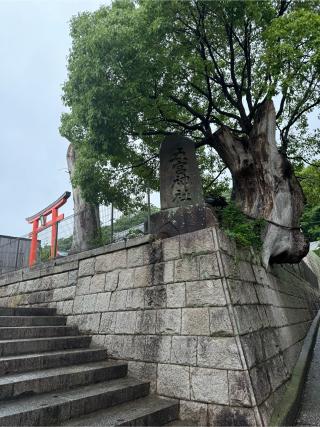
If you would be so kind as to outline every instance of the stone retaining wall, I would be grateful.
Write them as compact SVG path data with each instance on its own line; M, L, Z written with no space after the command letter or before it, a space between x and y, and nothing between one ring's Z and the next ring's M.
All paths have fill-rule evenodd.
M68 315L68 324L78 325L81 331L93 333L93 344L107 347L110 357L128 360L131 375L151 381L152 390L160 395L180 399L180 412L183 419L192 419L202 425L267 425L275 404L284 390L300 351L303 340L319 306L319 291L303 279L299 266L277 266L266 272L256 255L249 251L238 251L219 229L211 228L167 239L155 241L149 236L66 257L44 265L41 269L23 270L0 277L0 306L46 305L57 308L59 313Z

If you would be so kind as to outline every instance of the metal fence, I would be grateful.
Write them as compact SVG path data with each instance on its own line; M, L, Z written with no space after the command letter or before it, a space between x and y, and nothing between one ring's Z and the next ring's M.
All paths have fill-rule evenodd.
M150 206L150 200L148 197L148 202L145 208L124 214L111 206L99 206L100 225L99 236L92 240L90 248L93 248L141 235L148 231L149 217L151 212L157 209ZM31 242L31 233L20 237L0 236L0 274L10 272L29 265L29 257ZM67 256L70 253L78 252L72 248L75 217L80 213L66 217L58 223L57 246L57 257ZM37 266L50 259L51 235L51 227L49 227L38 233Z

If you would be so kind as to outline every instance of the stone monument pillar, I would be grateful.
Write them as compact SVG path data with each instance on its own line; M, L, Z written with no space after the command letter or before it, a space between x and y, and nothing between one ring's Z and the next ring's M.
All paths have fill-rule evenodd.
M150 232L158 237L163 238L194 231L212 226L217 224L217 220L212 209L205 204L202 189L200 176L195 153L195 147L193 141L185 137L177 135L173 135L165 138L160 149L160 191L161 211L151 215L150 226Z

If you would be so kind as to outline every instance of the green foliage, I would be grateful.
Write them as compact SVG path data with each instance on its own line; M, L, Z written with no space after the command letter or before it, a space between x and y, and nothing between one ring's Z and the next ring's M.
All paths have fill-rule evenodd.
M58 241L58 250L63 252L67 252L71 249L73 238L74 237L70 236L66 238L59 238Z
M43 262L48 261L50 258L50 254L51 250L50 245L45 245L47 246L41 247L40 252L40 261Z
M313 161L313 164L306 167L302 165L296 169L296 174L298 177L304 193L306 200L306 205L310 208L317 206L315 205L320 205L320 161Z
M119 209L141 205L145 188L158 189L158 158L159 146L165 135L173 133L183 134L202 144L198 157L206 190L222 167L218 154L210 153L206 145L212 145L212 133L222 125L228 125L236 134L249 135L260 103L276 96L280 103L277 116L277 123L280 133L282 151L293 157L300 155L313 156L320 139L319 134L308 132L307 113L319 105L320 46L319 1L237 0L233 1L221 0L210 1L194 0L116 0L109 6L104 6L95 12L79 14L71 20L72 47L68 62L68 79L63 88L63 101L70 111L62 115L60 133L76 146L79 158L74 180L81 187L84 197L90 202L107 204L112 201Z
M118 220L114 221L113 230L114 234L116 233L120 233L123 231L129 230L127 238L131 238L140 235L141 231L136 229L135 227L145 222L148 214L146 209L142 210L134 211L126 215L122 215ZM106 244L111 241L111 226L103 226L101 230L103 243ZM159 210L156 206L151 206L150 210L152 214Z
M318 160L305 168L302 161L296 168L296 172L304 193L306 201L305 208L301 221L301 226L304 232L310 241L315 241L320 240L320 161Z
M221 210L220 215L221 223L222 227L227 235L236 241L237 244L244 247L253 247L257 249L261 248L262 244L261 236L265 224L265 220L254 220L247 218L231 201L228 206Z
M304 232L309 239L311 241L315 241L320 240L320 204L317 205L312 207L307 207L301 219L301 226Z

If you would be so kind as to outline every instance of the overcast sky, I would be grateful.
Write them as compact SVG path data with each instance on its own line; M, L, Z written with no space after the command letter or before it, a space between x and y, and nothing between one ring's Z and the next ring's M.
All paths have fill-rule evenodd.
M32 230L24 219L47 205L61 195L65 190L70 190L65 157L68 143L58 134L60 115L63 110L61 99L61 85L66 79L66 59L71 43L69 35L69 21L72 16L84 10L95 10L102 4L106 4L106 0L0 0L0 61L0 154L1 158L0 175L0 234L20 236ZM66 214L72 213L72 203L70 199L64 210Z

